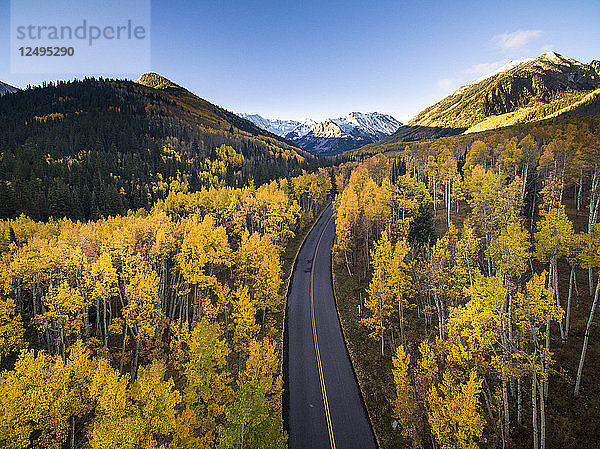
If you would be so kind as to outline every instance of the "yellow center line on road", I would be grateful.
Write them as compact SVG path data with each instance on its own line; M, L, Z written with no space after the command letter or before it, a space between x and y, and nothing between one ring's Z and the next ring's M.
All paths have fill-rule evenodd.
M314 344L322 394L328 430L331 449L335 449L336 448L328 402L325 383L319 349L315 319L314 304L314 270L317 254L322 238L327 227L333 216L333 214L328 220L323 229L318 240L313 257L311 270L310 291L310 301L311 319Z

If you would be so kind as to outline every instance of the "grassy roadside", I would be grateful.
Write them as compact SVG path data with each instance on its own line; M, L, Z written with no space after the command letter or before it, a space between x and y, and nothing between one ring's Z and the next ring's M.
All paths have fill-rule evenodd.
M392 374L391 358L381 356L378 342L370 338L366 329L359 321L360 289L355 280L350 277L343 267L333 259L333 278L335 298L345 340L374 431L379 448L396 448L407 447L399 431L392 428L393 418L392 402L395 397L395 387ZM390 347L386 345L386 352Z

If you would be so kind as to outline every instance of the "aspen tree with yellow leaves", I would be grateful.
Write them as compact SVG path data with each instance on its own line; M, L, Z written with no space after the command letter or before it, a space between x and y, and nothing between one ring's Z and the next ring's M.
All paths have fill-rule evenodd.
M592 325L600 294L600 277L599 277L593 297L586 325L583 343L579 362L574 390L574 395L576 398L580 395L581 380L587 352ZM590 268L594 267L596 268L600 266L600 231L596 227L589 238L588 253L584 255L585 262Z
M4 300L0 300L0 367L3 358L10 354L25 348L26 344L24 337L24 329L21 317L16 312L14 302L11 298Z
M398 420L403 436L411 440L414 446L420 448L424 447L423 442L424 423L422 418L425 413L416 395L413 377L411 372L410 355L406 353L402 345L397 348L393 361L393 374L396 391L396 398L394 402L394 417Z
M518 354L530 367L531 379L532 420L534 449L541 448L545 448L546 430L546 424L545 403L547 395L547 389L550 366L553 362L547 343L549 324L562 321L563 311L554 300L553 291L545 287L547 275L544 271L539 277L536 273L532 280L528 282L524 291L517 294L515 298L515 324L521 330L523 337L523 343ZM539 399L539 429L538 424L538 397Z
M572 224L566 214L563 206L552 208L546 212L544 211L542 218L538 223L538 230L535 234L536 250L536 255L541 262L548 262L549 287L553 289L556 302L559 308L561 307L560 292L559 285L558 260L568 254L571 243L573 241L574 235ZM560 322L560 327L561 339L564 344L566 341L566 335L564 323Z
M144 448L185 449L227 447L229 435L237 439L240 424L246 429L244 447L286 447L281 415L282 391L278 346L271 338L281 330L275 326L282 313L282 254L291 238L314 220L315 213L326 205L330 188L330 173L321 171L257 186L234 188L218 185L192 192L186 179L173 180L168 197L155 203L152 209L78 223L67 219L42 223L24 217L0 222L0 382L0 446L10 448ZM242 155L223 145L217 149L218 159L209 166L211 177L234 170L243 162ZM274 319L264 320L264 312L273 313ZM296 193L293 185L307 189Z
M593 338L598 299L596 233L598 186L597 144L589 142L590 128L567 127L557 134L550 127L514 134L510 132L405 144L403 153L389 154L391 176L373 179L368 167L385 165L378 157L340 167L344 187L337 199L335 259L348 276L342 276L343 292L356 291L364 300L363 334L349 327L352 337L372 342L351 345L355 350L367 347L380 355L355 357L358 370L388 369L391 365L391 377L364 375L370 384L362 388L377 399L376 430L385 441L411 445L416 448L458 447L549 448L585 437L557 429L579 429L581 416L587 416L585 401L574 402L563 395L569 390L595 404L590 381L595 364L585 360L596 348ZM422 211L432 210L438 239L409 239L402 269L393 260L395 242L402 241L402 229L425 226ZM400 290L393 288L401 272L408 272L405 288L418 308L391 308ZM462 215L434 215L439 199L454 206L457 196L467 203ZM379 225L376 210L388 207L377 187L387 185L391 195L391 213L378 215L388 220L386 229ZM387 399L386 417L396 421L399 431L383 425L381 396ZM589 303L579 280L581 269L588 269ZM586 198L590 199L587 225L577 218ZM381 393L393 377L396 395ZM369 270L364 271L364 248L370 248ZM559 332L562 345L553 351L554 332ZM578 349L578 365L571 356L574 343ZM419 194L421 182L428 195ZM390 351L382 351L389 340Z
M373 277L367 291L369 297L365 302L365 308L369 310L370 315L360 321L369 328L371 337L380 341L381 355L384 356L384 335L389 326L392 313L396 302L401 301L400 292L400 284L404 284L401 278L400 257L395 257L394 250L385 230L380 240L376 245L372 253ZM405 248L399 248L400 253Z

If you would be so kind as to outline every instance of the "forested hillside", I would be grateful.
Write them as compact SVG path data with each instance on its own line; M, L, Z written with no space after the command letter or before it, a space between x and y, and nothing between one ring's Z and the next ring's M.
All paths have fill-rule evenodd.
M276 178L300 175L302 168L314 170L318 162L298 148L242 119L192 94L188 91L155 74L140 78L140 84L129 81L96 79L48 84L0 97L0 217L11 218L23 213L36 220L53 218L91 219L151 207L157 199L165 198L172 182L186 185L192 190L213 186L244 186L252 179L256 186Z
M378 142L363 146L354 154L372 154L403 145L403 143L498 129L531 123L551 123L571 117L585 117L600 114L600 77L597 60L587 65L553 52L548 52L536 58L512 62L490 74L463 86L437 103L423 110L393 134Z
M600 293L600 229L597 225L600 203L600 119L596 117L437 140L406 145L402 151L339 167L336 182L342 191L336 202L336 288L341 316L356 370L382 447L455 448L531 447L574 448L595 446L600 437L595 426L600 405L598 384L600 345L597 310Z
M408 125L437 126L456 128L468 128L478 125L481 129L503 126L499 123L495 126L489 123L484 127L483 123L487 117L503 117L507 124L539 120L578 102L586 95L600 88L600 75L592 64L585 64L551 51L532 59L512 62L496 72L465 85L439 102L423 110L410 121ZM507 116L511 113L519 113L521 116ZM530 115L525 117L525 112Z
M554 137L568 140L578 134L589 136L588 131L596 128L600 122L600 114L594 114L583 117L575 115L557 120L548 120L535 123L516 125L500 129L433 138L427 138L408 142L400 141L382 141L379 145L363 147L355 151L354 155L360 157L368 156L380 153L390 153L394 154L405 153L425 154L431 152L436 152L435 148L445 147L452 148L463 164L468 151L474 142L478 141L485 142L488 147L493 147L495 152L500 152L507 147L517 143L529 134L534 140L546 142Z
M252 187L210 187L191 193L173 190L150 209L84 223L64 219L42 223L24 217L0 222L0 352L2 372L0 379L0 446L8 448L44 447L49 448L235 448L286 448L281 416L280 344L283 307L281 255L288 242L301 227L310 224L331 191L330 174L323 171Z

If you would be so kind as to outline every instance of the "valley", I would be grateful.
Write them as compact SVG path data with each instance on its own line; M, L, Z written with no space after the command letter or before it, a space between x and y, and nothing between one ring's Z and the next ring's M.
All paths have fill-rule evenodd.
M402 123L387 113L359 112L320 121L268 119L258 114L234 113L156 72L144 73L136 79L89 77L17 89L0 82L0 445L9 448L236 448L255 449L314 448L526 449L594 447L598 439L600 347L598 302L600 295L600 62L583 63L550 50L538 56L512 62L474 79Z

